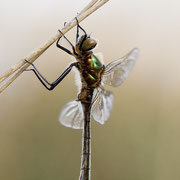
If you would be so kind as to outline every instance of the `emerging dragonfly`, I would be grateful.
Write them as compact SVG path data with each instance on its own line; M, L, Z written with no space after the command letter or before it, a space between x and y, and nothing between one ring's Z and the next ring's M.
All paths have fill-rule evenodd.
M59 78L52 83L49 83L42 75L33 64L27 61L26 62L31 64L35 68L27 70L32 70L43 85L49 90L53 90L64 78L71 70L74 65L79 72L81 81L81 87L77 100L72 101L66 104L61 113L59 119L60 123L65 126L70 127L76 129L84 129L83 134L83 149L81 167L81 172L80 179L85 180L89 179L90 173L90 137L91 139L90 130L90 118L91 114L95 120L101 124L105 123L109 117L112 109L113 103L113 96L112 92L105 90L103 86L106 84L115 87L120 86L124 81L128 75L134 64L138 55L138 49L133 49L124 57L114 61L107 65L108 66L103 65L101 61L91 50L94 49L97 44L96 40L92 39L86 32L79 24L77 18L77 25L76 44L75 46L62 34L64 38L68 41L72 48L72 52L59 44L60 38L58 40L56 44L58 48L75 57L77 61L71 64L59 77ZM79 30L83 31L83 35L79 38ZM62 32L59 30L60 34Z

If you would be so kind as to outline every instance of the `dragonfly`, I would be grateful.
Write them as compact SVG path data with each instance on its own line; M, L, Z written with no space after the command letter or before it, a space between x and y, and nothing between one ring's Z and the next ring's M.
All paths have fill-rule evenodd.
M123 57L112 62L106 66L104 64L101 59L98 55L94 54L92 50L96 47L97 41L90 36L86 32L79 24L76 18L77 23L76 43L75 47L62 32L58 30L71 46L72 51L59 44L61 37L57 40L56 45L59 48L75 58L77 62L73 62L54 82L50 83L47 80L39 71L34 64L26 60L26 62L31 64L33 68L26 70L29 71L33 71L36 76L40 81L45 88L51 91L69 74L73 67L75 67L78 73L79 78L78 89L79 87L78 98L66 104L62 110L59 117L59 122L63 125L75 129L83 129L83 143L80 176L80 180L90 180L91 157L90 159L91 147L91 115L94 120L103 125L108 119L112 110L113 105L114 97L112 92L105 89L103 85L108 85L113 87L117 87L121 85L128 76L136 61L138 54L138 49L136 48L133 49L127 54ZM82 35L80 37L79 32L82 31Z

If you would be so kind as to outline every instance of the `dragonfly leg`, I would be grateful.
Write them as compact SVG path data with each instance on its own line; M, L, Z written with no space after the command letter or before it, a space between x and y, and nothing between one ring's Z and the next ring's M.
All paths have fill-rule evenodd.
M87 36L87 34L85 30L79 25L79 21L78 21L77 17L75 18L77 22L77 29L76 40L76 44L78 42L79 34L79 28L83 31L86 36Z
M77 66L79 66L79 62L72 63L61 75L57 78L54 82L50 83L46 80L42 74L38 71L34 64L26 60L24 60L28 63L32 65L34 69L28 69L25 71L33 71L36 76L46 89L51 90L53 90L66 76L71 70L73 66L79 67ZM45 84L47 83L50 87L49 87Z
M79 35L79 25L78 27L79 23L77 19L78 18L75 18L77 22L77 27L76 40L76 45L78 43Z
M51 85L51 83L48 82L45 77L38 71L38 69L35 67L35 65L32 63L28 61L25 59L26 62L32 65L35 71L35 72L33 71L36 74L37 73L37 74L39 74L39 75L48 85ZM32 70L31 69L28 69L26 71ZM36 72L36 73L35 72Z
M77 22L77 30L76 39L76 43L78 43L79 33L79 29L81 29L84 33L84 37L79 46L79 48L80 50L84 41L87 37L87 34L85 30L79 25L79 21L78 21L77 17L75 18Z
M72 52L70 51L66 48L60 45L59 42L61 38L61 37L57 40L56 45L57 47L69 54L72 55Z
M75 50L75 47L73 45L66 37L60 30L58 30L62 35L68 42L71 46L74 54L77 55L78 55ZM57 46L58 47L63 50L70 54L71 55L73 55L72 52L71 52L65 48L61 46L58 44L61 37L60 37L57 42L56 44Z
M34 69L27 69L24 71L33 71L36 76L46 89L50 90L50 89L43 81Z

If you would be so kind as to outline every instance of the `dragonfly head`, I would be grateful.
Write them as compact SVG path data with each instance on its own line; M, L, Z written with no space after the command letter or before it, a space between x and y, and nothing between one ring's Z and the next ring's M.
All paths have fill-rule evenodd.
M92 39L89 35L88 37L85 33L85 35L82 35L79 40L77 44L76 45L76 49L78 50L82 53L86 53L93 49L97 44L96 40Z

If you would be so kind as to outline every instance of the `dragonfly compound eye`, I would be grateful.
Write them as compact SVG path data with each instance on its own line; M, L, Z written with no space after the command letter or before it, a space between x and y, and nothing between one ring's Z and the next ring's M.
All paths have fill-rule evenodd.
M96 48L94 47L98 44L97 43L94 39L88 38L86 39L85 39L82 45L81 50L82 51L88 51L94 48Z

